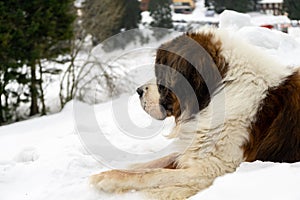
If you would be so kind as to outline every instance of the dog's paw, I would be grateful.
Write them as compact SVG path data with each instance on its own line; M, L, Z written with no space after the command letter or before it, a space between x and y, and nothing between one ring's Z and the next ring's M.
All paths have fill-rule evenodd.
M107 192L114 192L118 193L127 191L133 189L130 184L127 183L130 175L128 172L119 170L110 170L112 171L101 172L103 173L92 175L90 178L90 184L94 187L100 190Z
M117 179L116 179L118 175L117 174L116 170L111 170L113 171L109 171L103 172L99 174L92 175L89 180L91 185L96 188L103 191L108 192L116 192L116 183L115 183Z

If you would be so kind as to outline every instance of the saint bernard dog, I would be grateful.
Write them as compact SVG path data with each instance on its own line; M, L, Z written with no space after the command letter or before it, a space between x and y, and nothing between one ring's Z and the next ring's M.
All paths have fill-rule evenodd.
M149 195L150 199L185 199L210 186L215 178L235 171L240 164L245 161L251 162L256 160L278 162L295 162L300 161L300 71L296 68L283 65L275 58L268 54L260 47L252 45L237 34L220 29L207 27L195 32L186 33L160 46L156 53L155 68L156 79L154 83L148 83L137 89L142 106L146 112L156 119L162 120L169 116L174 116L176 125L170 135L177 138L178 144L186 148L157 160L142 164L135 168L127 170L113 170L94 175L90 179L91 183L95 188L108 192L142 191Z

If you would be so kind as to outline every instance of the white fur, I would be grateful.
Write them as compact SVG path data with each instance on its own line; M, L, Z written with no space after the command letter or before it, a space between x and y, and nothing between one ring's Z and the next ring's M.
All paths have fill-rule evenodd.
M249 137L248 128L252 122L254 122L260 104L266 95L268 88L277 86L282 83L288 75L292 74L295 70L284 66L258 48L247 43L241 38L233 33L229 33L221 30L211 29L204 32L213 32L214 35L213 42L222 41L222 54L229 65L228 71L224 79L223 89L213 97L208 107L201 111L194 120L182 123L179 130L174 130L182 142L181 146L188 146L187 142L192 142L186 151L178 160L179 164L185 167L193 167L196 163L207 171L211 171L212 175L216 177L227 171L234 171L237 166L244 160L242 146L248 141ZM194 158L204 158L205 162L201 159Z

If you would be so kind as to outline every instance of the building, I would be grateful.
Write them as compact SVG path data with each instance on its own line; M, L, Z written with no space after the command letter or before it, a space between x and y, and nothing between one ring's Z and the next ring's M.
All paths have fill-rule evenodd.
M174 12L179 13L191 13L195 8L195 4L194 0L170 0L170 2L173 6ZM148 9L150 0L141 0L140 3L140 9L143 11L147 11Z
M177 13L191 13L195 8L195 4L194 0L172 0L174 12Z
M274 15L282 15L284 13L283 10L283 0L260 0L262 1L258 2L259 6L259 9L262 13Z

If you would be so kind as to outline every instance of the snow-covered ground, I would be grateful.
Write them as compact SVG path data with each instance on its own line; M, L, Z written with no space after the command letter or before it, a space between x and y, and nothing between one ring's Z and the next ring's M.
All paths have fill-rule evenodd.
M90 152L96 152L105 141L109 141L116 152L122 152L122 156L142 155L152 155L167 147L170 142L162 135L167 135L173 125L173 119L167 119L161 123L151 118L141 109L137 95L132 90L132 94L124 94L119 98L105 103L92 106L75 101L71 102L59 113L0 127L0 200L64 200L68 199L77 200L122 199L142 199L139 193L133 192L126 194L106 194L90 188L88 184L88 177L92 174L107 170L109 166L116 167L126 163L114 158L115 154L108 155L109 160L99 161L99 158ZM286 199L291 200L300 200L300 163L291 164L264 162L257 161L253 163L244 163L233 173L217 178L211 187L190 198L191 199L220 200L227 200L254 199L263 200L267 199L278 200ZM296 38L283 33L253 26L249 16L228 12L220 16L221 27L238 34L253 44L262 48L280 62L292 66L300 65L300 45ZM123 58L122 63L127 61L131 65L137 64L141 65L153 62L154 61L141 55L143 51L139 50L139 56L131 57L134 61ZM134 75L138 82L147 81L153 75L139 69ZM86 140L90 137L102 133L102 140ZM142 135L135 134L137 130L143 130ZM121 115L125 112L129 115Z

